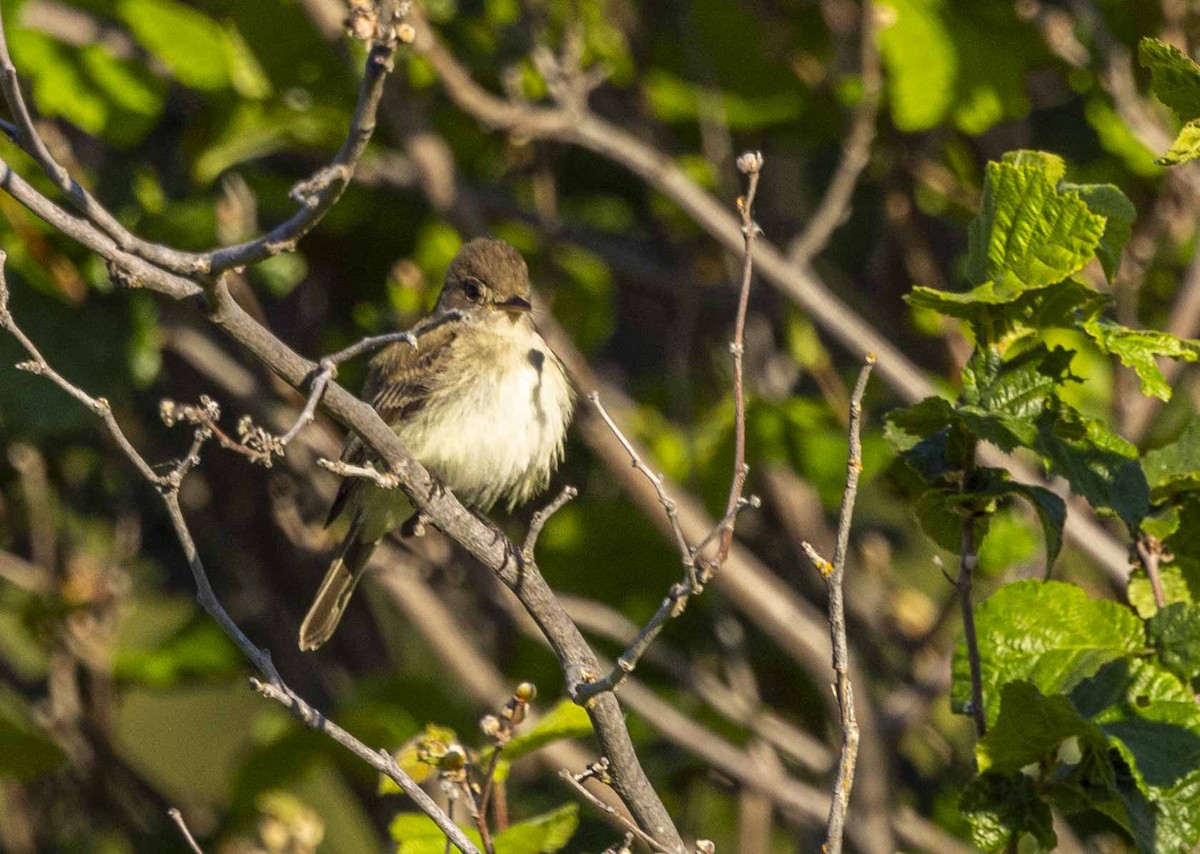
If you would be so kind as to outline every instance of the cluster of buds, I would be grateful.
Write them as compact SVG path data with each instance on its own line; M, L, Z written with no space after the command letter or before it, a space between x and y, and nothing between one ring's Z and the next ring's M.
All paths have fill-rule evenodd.
M256 459L269 468L274 457L283 455L284 451L283 445L279 437L254 424L249 415L242 415L237 424L237 431L239 440L245 447L259 455Z
M376 0L347 0L348 9L344 25L349 35L358 41L386 40L379 19ZM397 40L404 44L411 44L415 40L416 32L412 24L404 21L394 27L392 33ZM397 5L393 18L400 20L407 16L411 9L411 3L404 2Z
M417 747L417 756L418 760L437 769L446 781L457 783L466 782L469 762L466 750L460 743L445 740L429 732Z
M181 404L169 399L164 399L160 402L159 413L161 419L167 427L172 427L179 423L184 422L200 426L206 426L219 420L221 412L219 404L207 395L201 395L197 405L189 404Z
M516 727L524 721L528 713L528 706L536 698L537 692L536 686L529 682L522 682L517 687L514 693L508 700L498 715L485 715L480 722L482 732L499 747L506 745L511 739Z

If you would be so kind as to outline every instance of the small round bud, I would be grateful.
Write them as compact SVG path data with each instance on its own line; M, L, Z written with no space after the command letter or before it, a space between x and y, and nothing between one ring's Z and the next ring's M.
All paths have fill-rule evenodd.
M748 175L757 173L761 170L764 160L762 153L759 151L748 151L739 156L736 162L737 168L744 174Z
M482 732L490 738L495 739L501 731L501 722L498 717L489 714L480 719L480 727Z
M528 682L523 682L518 685L514 694L517 700L523 703L528 703L533 701L537 695L537 690L535 684Z
M696 854L715 854L716 848L715 843L710 840L701 839L703 840L697 840L695 848Z
M448 747L446 751L440 758L437 765L443 770L450 771L456 771L460 770L465 766L467 759L466 753L462 746L456 744Z
M402 23L396 29L396 36L400 42L407 45L411 44L415 41L416 33L415 27L408 23Z

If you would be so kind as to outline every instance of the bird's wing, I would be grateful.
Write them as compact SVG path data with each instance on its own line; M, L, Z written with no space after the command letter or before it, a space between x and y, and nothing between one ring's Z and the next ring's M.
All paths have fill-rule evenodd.
M431 388L430 378L440 373L441 366L450 356L450 346L458 334L454 323L447 323L422 335L416 350L403 340L387 346L371 360L362 396L390 426L418 411L427 402ZM362 485L363 479L355 477L344 479L330 511L327 525L339 516ZM352 433L346 440L341 456L343 462L360 465L369 458L369 452L360 438Z

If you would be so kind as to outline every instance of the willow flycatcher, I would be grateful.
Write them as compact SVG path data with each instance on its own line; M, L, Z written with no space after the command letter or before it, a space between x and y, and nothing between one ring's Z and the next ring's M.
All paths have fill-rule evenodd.
M562 364L536 330L532 319L528 270L520 252L501 240L476 239L463 246L449 267L433 315L456 310L462 315L423 334L416 349L403 340L387 347L372 359L363 395L400 438L414 457L467 505L484 512L503 500L510 511L544 489L562 457L565 434L573 411L574 395ZM351 524L300 629L300 649L315 650L331 637L378 541L415 515L412 504L400 489L387 490L361 478L346 478L330 511L329 522L347 516ZM370 455L360 439L351 435L343 449L342 460L361 465Z

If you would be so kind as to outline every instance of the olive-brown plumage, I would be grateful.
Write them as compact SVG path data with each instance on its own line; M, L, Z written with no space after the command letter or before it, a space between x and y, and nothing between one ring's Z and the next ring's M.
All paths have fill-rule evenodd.
M574 397L562 365L537 332L531 317L530 288L526 264L515 248L500 240L478 239L465 244L451 264L433 314L457 309L463 316L423 335L416 350L403 341L389 346L372 359L363 394L421 463L465 503L484 511L501 501L511 509L544 489L562 457L566 429L572 414ZM347 516L351 525L300 629L300 647L314 650L331 637L379 539L405 522L415 511L401 490L383 490L359 477L344 480L330 513L330 521ZM360 464L370 459L363 443L352 435L343 450L342 460Z

